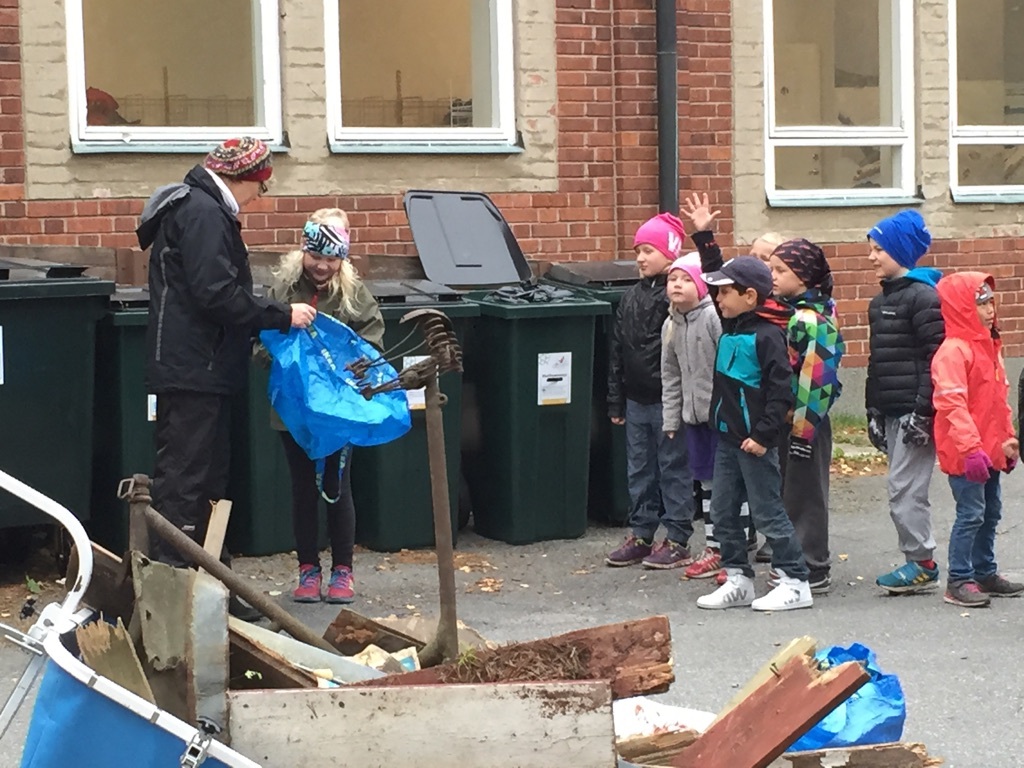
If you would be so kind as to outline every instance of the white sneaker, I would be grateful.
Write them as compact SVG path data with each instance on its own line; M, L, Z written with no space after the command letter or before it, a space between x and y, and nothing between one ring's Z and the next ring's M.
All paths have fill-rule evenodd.
M739 569L728 568L726 582L712 593L698 598L697 607L705 609L720 610L738 607L747 607L753 603L755 594L753 581Z
M773 590L764 596L753 601L750 607L758 611L782 611L813 607L813 598L808 581L795 579L786 575L784 571L778 569L779 583Z

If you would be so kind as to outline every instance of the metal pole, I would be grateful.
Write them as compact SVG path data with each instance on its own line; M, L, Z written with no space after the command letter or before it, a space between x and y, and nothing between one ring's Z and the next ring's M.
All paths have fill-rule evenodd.
M679 213L679 161L678 98L678 70L676 0L656 0L656 36L657 62L656 66L659 200L660 211L675 214Z

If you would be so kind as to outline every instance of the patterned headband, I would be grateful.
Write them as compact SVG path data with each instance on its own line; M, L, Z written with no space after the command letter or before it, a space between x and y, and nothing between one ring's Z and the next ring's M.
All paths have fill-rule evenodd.
M319 224L312 222L306 222L303 231L303 250L320 256L347 259L349 254L350 237L347 230L327 224Z

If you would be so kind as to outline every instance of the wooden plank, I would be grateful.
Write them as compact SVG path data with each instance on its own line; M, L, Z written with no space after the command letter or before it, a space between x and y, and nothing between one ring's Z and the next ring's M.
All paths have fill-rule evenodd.
M233 692L229 695L232 715L232 748L269 768L325 764L326 754L333 768L491 768L497 765L530 768L610 768L616 764L610 692L606 682L584 682L412 687L368 689L348 688L312 691Z
M92 543L93 565L92 577L82 599L83 604L99 612L108 619L121 618L126 625L130 623L134 609L134 588L128 568L121 558L98 545ZM77 578L78 568L78 558L77 551L73 546L69 557L68 572L69 578Z
M786 754L771 764L770 768L936 768L944 764L943 759L929 756L925 745L918 743L891 743L870 746L842 749L834 749Z
M346 608L341 610L325 631L323 638L345 656L354 656L372 644L389 653L393 653L412 646L418 651L424 647L425 642Z
M616 742L616 750L621 758L635 764L646 766L671 766L674 758L699 738L699 731L687 730L664 732L643 736L637 736Z
M802 735L868 680L870 676L861 664L850 662L822 672L814 661L803 656L797 656L784 665L773 677L753 692L724 717L713 725L692 745L684 750L672 764L678 768L766 768Z
M97 673L153 704L157 702L145 675L131 639L122 621L118 619L115 626L101 620L93 622L76 630L76 638L83 662Z
M653 616L638 620L584 629L545 639L479 651L474 654L482 662L508 653L511 648L527 650L548 651L553 648L574 648L580 651L586 670L581 679L611 681L613 699L666 691L674 680L671 661L671 635L668 618L664 616ZM355 684L359 686L436 684L456 676L458 662Z
M207 531L203 546L205 551L212 556L219 559L221 557L233 503L229 500L220 500L211 503L212 509ZM204 572L201 568L200 572Z
M230 681L232 690L273 689L312 689L318 686L316 676L312 673L301 669L290 663L286 658L234 629L229 628L230 650Z
M744 699L766 682L791 659L797 656L813 657L817 650L817 642L813 637L805 636L793 640L768 661L726 705L718 714L714 722L718 722Z

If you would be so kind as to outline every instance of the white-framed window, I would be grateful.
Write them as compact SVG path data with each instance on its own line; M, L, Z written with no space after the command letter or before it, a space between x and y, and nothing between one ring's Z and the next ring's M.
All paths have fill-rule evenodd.
M252 135L278 147L282 142L281 96L278 0L65 0L67 27L67 54L72 145L75 152L204 150L231 136Z
M913 83L913 2L906 0L764 0L766 139L765 170L767 196L771 205L830 205L908 202L916 195Z
M329 0L324 0L328 130L332 151L413 151L437 148L455 152L511 150L516 143L513 46L513 0Z
M1024 46L1024 4L1016 0L950 0L949 19L951 162L951 183L954 199L968 201L973 198L1024 196Z

